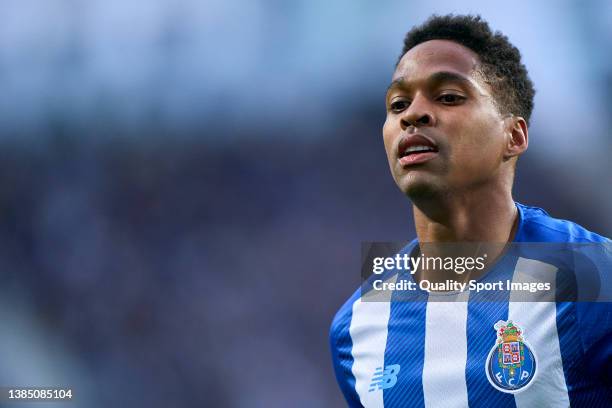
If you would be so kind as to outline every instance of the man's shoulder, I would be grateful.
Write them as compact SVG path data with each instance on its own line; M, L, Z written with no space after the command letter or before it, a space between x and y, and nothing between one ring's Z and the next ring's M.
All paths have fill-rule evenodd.
M373 280L379 280L386 281L398 273L397 269L390 269L379 275L373 274L357 288L344 304L340 308L335 315L332 321L330 332L330 337L333 342L335 336L337 336L348 333L352 317L353 307L356 301L360 301L362 294L365 296L373 289ZM418 240L415 239L405 245L396 253L400 255L409 254L418 244Z
M348 299L340 308L335 315L332 321L330 329L330 339L332 343L340 337L347 334L349 329L352 315L352 311L354 302L360 298L361 294L361 287L359 287Z
M517 207L521 215L521 219L522 225L520 231L520 237L517 237L519 241L526 242L565 242L588 243L603 243L610 242L610 239L591 231L576 223L571 221L552 217L544 210L538 207L528 206L517 203Z

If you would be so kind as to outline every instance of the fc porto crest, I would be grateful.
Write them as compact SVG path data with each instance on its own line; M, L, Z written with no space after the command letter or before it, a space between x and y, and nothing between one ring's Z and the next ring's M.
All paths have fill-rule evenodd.
M526 390L533 382L537 372L537 359L533 350L525 340L523 329L511 320L506 322L501 320L494 325L497 335L497 340L488 355L485 366L486 375L490 383L498 390L507 393L516 393Z

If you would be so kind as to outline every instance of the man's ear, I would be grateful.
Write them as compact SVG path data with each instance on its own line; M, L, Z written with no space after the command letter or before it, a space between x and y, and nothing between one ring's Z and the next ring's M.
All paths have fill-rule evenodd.
M524 118L516 116L512 116L506 119L506 146L504 156L506 160L511 158L520 156L528 147L528 129L527 124Z

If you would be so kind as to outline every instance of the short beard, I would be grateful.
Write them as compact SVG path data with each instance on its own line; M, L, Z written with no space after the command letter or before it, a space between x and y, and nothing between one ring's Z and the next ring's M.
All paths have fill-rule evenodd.
M404 192L405 194L416 207L429 218L436 221L443 222L448 215L444 203L451 199L451 192L438 186L427 183L419 183L419 184L412 186Z
M430 183L425 183L421 182L410 186L404 191L405 195L412 201L416 203L421 201L428 202L434 200L436 201L442 199L446 194L446 192L438 186L433 185Z

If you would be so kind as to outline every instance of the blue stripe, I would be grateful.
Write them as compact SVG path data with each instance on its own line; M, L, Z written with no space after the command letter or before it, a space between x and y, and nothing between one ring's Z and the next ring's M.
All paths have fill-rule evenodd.
M603 303L593 303L557 302L557 327L564 372L571 406L584 407L612 407L612 390L606 387L602 379L605 374L590 365L597 358L606 358L610 361L610 353L606 356L601 354L607 354L601 350L594 350L592 346L585 355L583 348L584 344L579 338L584 336L584 331L589 329L585 327L580 327L578 316L579 308L585 309L579 313L587 316L598 324L610 328L610 322L605 322L606 309L610 305ZM606 338L605 342L610 342Z
M487 292L471 293L468 306L467 334L467 360L465 372L468 396L468 403L470 407L516 407L513 395L496 390L488 381L485 370L486 359L491 349L495 344L497 337L494 325L500 320L508 320L508 312L509 292L497 292L494 299L487 299ZM511 279L517 261L517 257L505 256L494 269L484 277L483 282Z
M563 302L558 302L556 305L557 312L556 317L556 322L565 379L568 389L568 394L571 406L585 406L584 392L577 393L570 390L577 388L584 389L586 374L582 362L582 355L577 327L575 312L575 303ZM568 369L574 361L578 362L578 366ZM589 404L588 406L594 406Z
M424 360L426 307L427 295L415 294L413 300L392 301L391 305L387 343L385 353L385 364L400 364L400 371L397 382L393 387L383 390L383 398L385 407L424 407L424 400L422 378Z
M352 354L353 343L351 338L349 329L352 318L352 307L354 302L359 298L360 290L357 291L341 308L336 315L332 323L329 337L334 368L336 378L347 402L350 407L362 407L361 403L355 389L356 380L352 372L352 368L354 361Z

